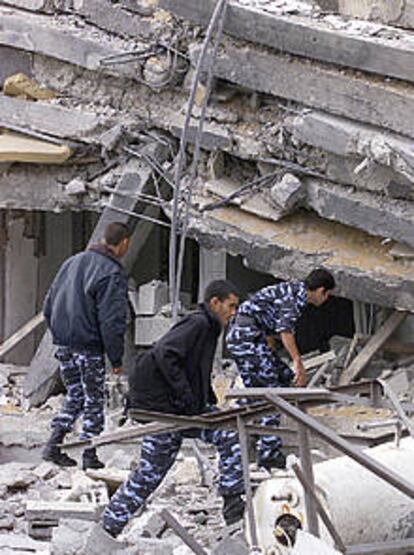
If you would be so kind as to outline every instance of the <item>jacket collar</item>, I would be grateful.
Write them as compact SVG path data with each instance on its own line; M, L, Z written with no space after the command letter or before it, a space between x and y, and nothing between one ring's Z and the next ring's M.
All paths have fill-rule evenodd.
M116 257L108 246L103 243L98 243L91 245L87 250L89 251L96 252L100 254L109 258L115 262L122 268L122 264L118 258L116 258Z
M220 322L216 315L212 312L207 303L204 302L199 304L199 310L205 314L211 324L213 329L217 334L219 336L222 330L222 327Z

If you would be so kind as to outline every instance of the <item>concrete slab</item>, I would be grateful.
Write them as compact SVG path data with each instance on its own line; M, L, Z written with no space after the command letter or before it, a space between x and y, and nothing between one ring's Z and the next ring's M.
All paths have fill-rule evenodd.
M89 142L97 142L96 135L103 130L100 127L103 123L101 119L94 115L85 112L69 110L58 106L40 102L35 102L12 98L0 95L0 126L11 129L18 128L20 131L25 129L50 135L53 137L64 138Z
M358 156L377 164L389 167L402 175L414 179L414 148L411 140L403 136L356 121L319 111L311 111L298 116L292 123L291 129L295 139L343 157Z
M229 254L242 256L247 266L258 271L271 274L279 278L301 278L316 267L323 266L332 271L338 284L336 292L348 298L404 310L414 311L414 284L412 267L403 262L394 261L387 255L393 243L383 244L382 239L371 236L363 232L338 223L328 221L308 212L299 212L285 218L278 222L270 222L242 211L238 208L229 207L212 212L208 218L195 218L190 221L190 234L205 248L225 249ZM208 202L200 197L197 202Z
M339 72L334 68L306 60L272 52L268 50L255 48L245 43L237 44L228 40L224 42L214 64L213 72L216 77L235 83L249 89L298 102L311 107L325 110L331 113L386 128L410 136L414 136L414 90L411 86L400 83L397 85L345 70ZM201 45L197 44L190 47L190 55L194 64L200 53Z
M154 35L154 31L149 23L149 21L142 17L124 9L122 4L114 4L109 0L77 0L77 4L76 9L78 14L82 15L86 20L102 29L121 36L145 39L149 39Z
M378 195L352 191L352 189L318 181L313 179L306 180L307 188L307 205L324 218L345 224L383 238L388 238L414 247L414 203L399 201Z
M353 30L344 23L340 28L336 28L323 18L310 18L292 14L286 15L274 15L253 6L231 3L228 8L224 25L224 32L237 38L268 46L280 51L339 65L409 81L414 81L414 42L409 34L400 33L397 40L381 40L378 25L373 25L370 33L368 28L365 32ZM160 0L160 6L170 10L180 17L194 21L199 24L207 26L216 3L214 0ZM351 4L355 6L350 15L359 16L352 13L358 6L366 4L367 0L340 0L345 5ZM381 4L392 4L391 0L382 0ZM414 12L414 0L411 0L413 7ZM368 0L371 4L375 1Z
M3 0L1 3L16 8L35 12L52 13L54 9L53 0Z

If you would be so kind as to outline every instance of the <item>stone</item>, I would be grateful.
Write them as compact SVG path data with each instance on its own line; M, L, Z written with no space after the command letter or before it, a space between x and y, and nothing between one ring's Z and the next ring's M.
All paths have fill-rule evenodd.
M85 182L82 179L76 178L72 180L65 186L65 193L69 195L83 195L87 193L87 190Z
M32 100L47 100L56 98L56 93L44 87L39 86L35 81L23 73L18 73L8 77L4 82L3 87L3 93L8 96L15 96Z
M33 471L33 472L39 479L43 480L47 480L55 476L59 471L57 467L53 463L45 461L44 461L38 465Z
M286 173L279 182L272 187L270 192L270 196L277 206L287 212L292 210L297 207L300 202L305 198L305 189L301 181L294 175Z
M26 489L37 480L33 472L34 464L28 463L10 462L0 466L0 484L10 489Z

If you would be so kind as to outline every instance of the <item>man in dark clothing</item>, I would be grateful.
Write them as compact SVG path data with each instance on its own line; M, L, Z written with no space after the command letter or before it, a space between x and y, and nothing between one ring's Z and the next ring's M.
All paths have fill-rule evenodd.
M211 375L215 351L221 330L235 313L238 302L238 293L230 281L218 280L210 283L205 292L205 301L196 312L185 316L144 355L138 359L134 375L131 380L130 401L132 407L183 415L194 415L208 412L217 401L211 386ZM244 490L240 450L237 432L232 430L193 430L181 431L145 437L142 444L140 463L114 495L103 513L102 521L103 529L99 527L94 533L105 536L108 543L121 532L131 517L145 502L148 497L159 485L175 460L184 437L197 437L216 446L220 457L219 469L220 473L219 491L224 499L223 513L227 523L233 523L243 517L244 503L241 496ZM92 535L90 544L95 543Z
M67 433L71 431L77 418L83 413L83 429L80 439L87 439L100 434L104 426L104 392L105 370L104 353L108 355L114 374L121 372L127 309L127 277L120 262L128 247L128 230L126 224L114 222L106 227L102 241L83 252L73 256L64 262L47 293L44 304L44 316L52 334L54 344L58 347L55 355L59 362L61 377L67 391L62 410L51 421L52 434L43 452L43 459L54 462L60 466L75 466L77 462L61 452L59 445ZM100 468L104 466L98 459L94 448L84 450L82 458L82 468Z
M306 386L306 374L296 342L294 332L296 323L308 303L319 307L327 301L335 286L334 277L325 269L315 269L303 281L283 282L261 289L240 305L236 316L230 325L227 337L227 347L237 365L241 376L246 387L278 387L289 386L294 381L299 386ZM285 468L286 459L281 450L282 440L276 436L262 436L257 445L258 456L257 463L268 470L272 467ZM293 371L279 357L271 347L269 339L275 336L279 336L284 347L293 361ZM278 427L280 418L277 414L263 417L260 424Z

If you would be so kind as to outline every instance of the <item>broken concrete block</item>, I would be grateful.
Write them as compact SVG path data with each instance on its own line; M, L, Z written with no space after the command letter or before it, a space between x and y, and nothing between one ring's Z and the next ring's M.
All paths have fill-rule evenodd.
M87 193L87 190L86 185L83 180L80 179L80 178L76 178L72 180L65 186L65 193L69 195L82 195Z
M46 480L53 477L54 476L58 473L58 468L53 464L49 462L45 461L41 463L33 470L33 472L38 478L42 480Z
M32 552L36 553L40 553L43 555L50 553L50 546L48 542L43 542L34 540L30 538L26 535L21 535L15 534L5 533L0 535L0 545L2 549L7 550L8 548L9 552L7 553L28 553Z
M212 555L247 555L251 552L245 538L241 533L236 536L227 536L216 545L212 551Z
M271 198L276 204L280 208L288 212L294 209L305 197L305 188L301 181L294 175L286 173L279 182L272 187L270 193Z
M163 316L140 316L135 319L135 344L142 346L151 346L169 330L172 324L171 318Z
M138 294L138 310L137 315L141 316L144 315L156 315L164 305L168 303L168 285L164 282L157 280L152 280L152 281L139 287Z
M197 484L200 480L200 472L198 463L195 457L185 457L182 461L177 461L171 472L171 477L174 481L176 485L182 485Z
M153 538L161 538L163 534L168 527L164 519L157 513L154 513L151 517L147 522L142 531L142 537Z
M40 86L26 75L22 73L18 73L8 77L5 81L3 87L3 93L8 96L14 96L34 100L47 100L55 98L57 95L51 90Z
M33 472L35 464L28 463L10 462L0 466L0 485L4 485L11 489L27 489L30 485L36 481L36 477Z
M96 524L91 530L87 539L86 546L86 552L89 555L110 555L118 553L121 550L127 548L127 543L119 541L115 539L102 528L101 524Z
M93 523L77 519L63 519L59 521L59 526L54 528L52 534L52 549L54 555L77 555L80 553L84 553L84 549L87 537L94 525Z
M0 516L0 531L5 530L13 530L15 524L15 520L12 515L8 514L9 515L4 515Z
M136 465L136 457L133 455L126 452L122 449L117 449L112 456L106 463L107 469L114 469L112 468L123 470L132 470Z

